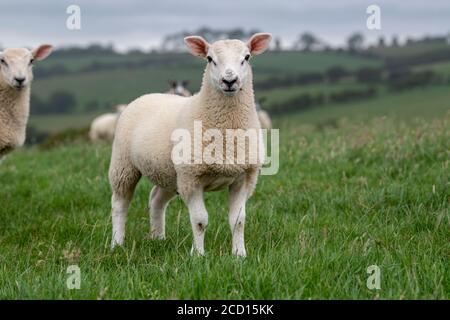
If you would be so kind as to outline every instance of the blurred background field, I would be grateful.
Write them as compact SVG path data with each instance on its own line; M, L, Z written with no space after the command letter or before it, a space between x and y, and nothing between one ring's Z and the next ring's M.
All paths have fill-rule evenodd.
M349 36L345 46L331 47L322 44L314 34L299 34L297 43L288 49L273 45L269 52L253 60L256 98L273 117L302 112L303 116L295 117L300 121L317 121L344 116L396 114L401 117L442 115L449 107L447 103L450 81L450 45L447 37L440 36L411 39L401 44L394 38L388 41L381 37L376 43L365 43L362 35L358 33ZM35 66L35 80L32 93L29 144L41 143L50 135L68 129L87 127L96 115L113 111L115 105L130 102L137 97L147 93L168 91L170 80L189 80L188 89L195 92L199 90L204 63L181 50L167 51L163 42L160 49L153 49L150 53L137 49L119 53L111 46L93 44L87 47L65 47L54 52L51 58ZM206 37L214 31L203 27L196 32ZM173 47L181 47L182 38L180 33ZM241 30L238 34L245 38L247 32ZM321 43L319 50L313 46L317 43ZM237 32L230 30L230 36ZM165 38L173 39L173 35Z

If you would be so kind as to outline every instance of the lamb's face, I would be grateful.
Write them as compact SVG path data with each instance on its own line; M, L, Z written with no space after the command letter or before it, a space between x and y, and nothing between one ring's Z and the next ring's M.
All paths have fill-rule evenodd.
M10 86L18 90L22 89L29 85L33 78L32 68L34 61L43 59L49 55L51 51L51 46L47 45L43 45L32 51L25 48L9 48L0 53L0 71L4 82Z
M246 81L251 68L249 62L250 56L251 56L249 48L241 40L223 40L216 42L210 46L206 57L208 62L207 72L209 72L209 78L214 88L227 95L233 95L240 90L242 86Z
M182 96L184 95L187 89L186 88L188 82L186 81L171 81L171 83L170 83L174 94Z
M32 79L32 68L33 58L31 53L28 49L20 48L9 48L4 51L0 56L0 68L3 77L6 83L12 87L19 89L24 87L29 84Z
M252 56L257 55L263 52L267 49L271 38L271 34L260 33L252 36L250 40L246 43L239 40L221 40L214 43L210 44L200 37L196 36L186 37L185 41L189 49L192 54L207 59L208 64L206 72L208 73L212 86L218 91L231 97L241 90L242 86L246 84L247 78L251 71L249 60Z

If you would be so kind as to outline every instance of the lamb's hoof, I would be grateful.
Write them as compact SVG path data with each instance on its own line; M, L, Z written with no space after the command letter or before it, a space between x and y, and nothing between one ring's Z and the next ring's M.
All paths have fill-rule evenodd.
M190 253L191 257L192 256L202 257L206 255L205 254L204 250L200 250L193 247L192 246Z
M242 250L237 250L233 251L233 255L238 258L246 258L247 254L246 255L246 250L244 249Z
M165 234L158 233L154 232L151 232L149 233L145 236L146 241L147 240L165 240Z
M112 251L118 247L122 247L123 246L123 242L120 243L113 240L111 243L111 251Z

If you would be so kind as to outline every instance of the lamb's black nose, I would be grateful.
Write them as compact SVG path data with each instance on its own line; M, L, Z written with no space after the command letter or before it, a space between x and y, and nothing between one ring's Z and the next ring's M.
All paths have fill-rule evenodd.
M22 85L25 80L25 78L23 77L16 77L14 78L16 82L20 85Z
M232 87L235 82L236 84L237 78L237 77L231 80L227 80L224 78L223 77L222 82L228 86L230 88Z

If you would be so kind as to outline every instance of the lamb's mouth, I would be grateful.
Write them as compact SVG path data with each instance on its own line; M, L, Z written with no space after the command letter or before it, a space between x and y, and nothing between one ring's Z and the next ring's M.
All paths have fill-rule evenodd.
M24 85L13 85L13 87L17 90L21 90L26 86Z
M228 94L234 93L238 90L234 89L222 89L223 91L224 92Z

